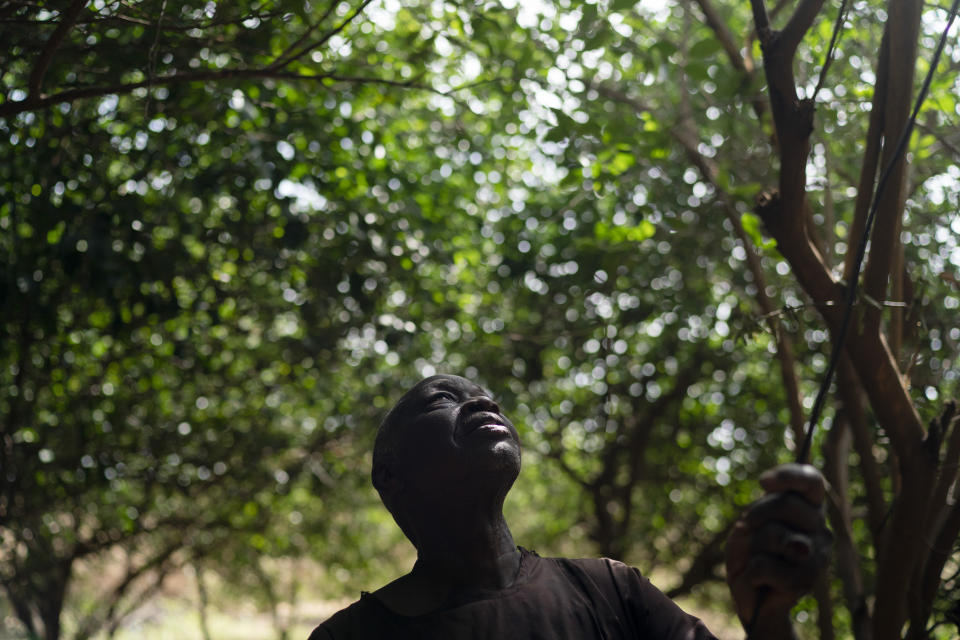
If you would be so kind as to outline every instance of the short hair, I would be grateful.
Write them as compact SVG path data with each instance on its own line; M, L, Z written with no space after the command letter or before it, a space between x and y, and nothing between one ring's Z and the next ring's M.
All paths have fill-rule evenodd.
M388 412L380 423L374 443L371 476L374 487L380 492L380 487L377 478L377 470L383 466L393 466L398 461L399 455L395 433L401 413L405 410L409 402L409 396L416 388L431 377L422 380L407 390Z
M371 478L373 486L382 494L377 477L377 471L384 466L393 466L397 459L396 443L393 435L396 417L397 404L385 415L378 428L373 448Z
M382 502L397 524L410 541L416 546L417 542L413 528L395 502L398 496L391 496L384 491L378 479L378 471L386 466L396 473L396 464L399 459L395 434L398 423L398 416L407 396L403 397L387 414L380 423L374 443L371 473L371 481L380 496Z

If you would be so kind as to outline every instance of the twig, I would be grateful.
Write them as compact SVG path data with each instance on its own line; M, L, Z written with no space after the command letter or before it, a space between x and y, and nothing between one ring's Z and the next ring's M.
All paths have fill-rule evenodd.
M420 89L448 97L460 87L447 91L441 91L429 86L409 81L331 74L303 74L277 71L266 68L254 68L252 69L228 69L217 71L203 71L160 76L153 79L152 86L179 84L186 82L233 79L238 78L273 78L300 81L321 82L325 81L358 84L375 84L405 88ZM139 88L151 86L150 80L112 85L86 87L68 90L40 98L31 98L21 101L0 104L0 118L10 117L23 112L43 109L58 104L76 100L113 94L125 94Z
M359 15L373 0L365 0L336 27L315 42L297 52L291 52L286 60L282 59L283 55L270 67L281 68L289 64L294 60L327 43L331 38L339 33ZM336 5L335 1L318 23L309 29L291 48L296 46L301 42L332 12Z
M894 256L897 251L904 212L901 199L906 182L907 150L916 118L929 88L933 73L937 67L944 40L952 23L951 18L942 36L940 46L931 59L926 80L921 88L911 113L911 103L922 12L922 0L903 0L890 4L889 27L888 87L885 99L887 108L883 131L884 141L881 163L882 168L866 223L867 227L874 226L870 238L870 254L864 266L863 290L878 300L886 295L888 281L893 274ZM864 331L879 332L881 313L868 310L863 319Z
M848 0L842 0L840 9L833 30L825 59L820 72L817 84L813 93L811 99L815 101L818 94L822 87L826 77L827 72L833 60L835 46L842 28L845 18Z
M889 30L885 28L881 41L877 65L875 83L866 138L866 143L857 184L857 197L854 207L854 216L848 234L848 249L845 256L844 277L847 281L852 276L856 258L856 252L850 250L852 241L862 236L870 206L879 163L886 110L887 79L889 74Z
M332 0L326 12L312 25L306 30L302 36L284 50L268 67L271 69L279 69L289 64L295 59L303 54L294 54L295 49L308 39L317 28L326 21L336 8L338 4L338 0Z
M727 55L731 63L738 71L744 72L748 71L743 57L740 53L739 48L736 44L732 33L728 27L709 0L694 0L703 13L707 23L712 29Z
M783 45L786 49L787 54L791 59L795 51L804 36L821 10L824 0L802 0L790 18L786 26L781 33L783 40Z
M756 31L761 43L761 47L765 47L768 43L772 34L770 26L769 19L764 2L764 0L751 0L751 6L753 14Z
M88 0L75 0L65 12L60 21L37 60L31 73L28 83L28 95L40 97L44 77L58 48L78 18L81 11L87 4Z
M144 108L145 116L149 115L150 99L150 89L155 76L157 51L161 32L161 27L163 20L167 3L167 0L163 0L161 7L159 16L157 20L154 40L151 46L148 57L148 80L151 84L147 84L147 90L148 96Z

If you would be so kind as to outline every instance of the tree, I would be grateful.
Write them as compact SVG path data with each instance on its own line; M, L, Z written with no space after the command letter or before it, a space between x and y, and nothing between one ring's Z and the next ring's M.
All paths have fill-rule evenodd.
M663 19L627 4L613 3L605 15L595 6L558 5L548 17L534 21L531 36L565 57L566 80L552 68L537 80L561 96L556 130L580 163L583 178L604 176L603 154L619 144L636 158L657 158L658 174L675 161L693 188L693 199L726 218L726 233L736 233L758 309L769 316L773 310L765 271L782 259L797 281L779 280L787 306L796 306L804 296L834 332L839 325L842 280L852 278L850 266L876 179L877 166L887 167L909 111L921 26L939 24L935 9L923 21L920 3L891 3L886 11L867 3L852 7L852 15L875 18L887 27L873 31L848 25L831 72L812 61L827 59L831 21L819 17L823 2L799 2L786 18L769 17L763 2L752 2L755 36L744 12L704 0L663 9ZM843 404L823 445L838 499L834 525L841 537L837 563L856 637L899 637L906 621L910 637L928 637L940 574L957 540L956 508L946 494L956 481L957 431L952 403L942 411L934 401L956 394L956 368L940 337L956 336L949 309L955 308L956 242L948 231L954 202L941 190L955 156L955 101L932 98L920 118L925 134L916 145L911 189L906 186L905 158L894 168L873 235L858 316L838 385ZM796 437L802 418L793 377L793 348L773 326ZM778 189L764 192L757 210L775 244L762 240L748 201L768 179L769 165L777 166ZM865 493L869 537L860 536L848 502ZM847 466L851 459L848 428L864 484L854 488ZM767 98L759 93L756 44L762 49ZM940 68L936 87L955 87L956 73ZM919 251L900 239L921 236L936 248ZM827 135L813 144L815 105ZM930 530L938 542L933 547L902 542L921 539ZM873 95L870 110L843 98ZM845 254L846 272L831 268L837 253ZM865 73L871 51L880 51L875 71ZM821 631L826 638L833 632L829 613ZM876 567L862 565L860 557L876 557ZM829 612L828 595L821 594L821 610ZM891 468L893 483L885 482L884 466ZM943 576L947 589L954 583L949 572ZM932 49L932 33L923 46ZM921 410L932 424L926 429ZM865 603L876 596L872 611Z
M907 364L901 349L915 328L906 329L903 311L895 307L885 318L880 305L862 305L856 327L844 345L854 377L845 372L843 391L846 405L861 403L857 395L864 392L889 444L896 479L888 507L871 515L873 543L877 559L873 638L897 638L908 621L907 638L930 637L929 621L944 565L960 533L960 512L947 495L957 480L957 464L960 453L960 427L953 403L926 429L900 367ZM907 203L907 158L896 151L909 117L922 13L922 3L891 3L875 72L877 77L849 239L859 241L871 205L878 169L889 174L885 192L878 191L877 222L870 235L872 245L864 276L864 302L881 300L908 301L901 231ZM797 180L807 164L812 118L811 102L798 99L792 68L796 49L820 7L816 2L800 5L780 33L771 29L762 0L753 1L754 16L762 48L780 160L779 191L762 197L759 212L802 286L836 335L841 323L838 307L827 304L837 299L837 280L818 249L819 239L809 230L805 180ZM860 577L847 574L845 586L861 616L863 596L855 592ZM854 244L850 244L844 264L843 279L855 278ZM861 459L871 459L875 454L862 437L853 439ZM843 546L843 565L855 572L852 544ZM870 461L861 467L876 491L879 479ZM901 545L904 540L917 540L929 535L934 545ZM836 525L849 530L850 521L838 517ZM841 480L842 466L831 470L834 480ZM867 633L865 621L857 621L861 636ZM862 433L863 424L849 426ZM842 496L848 488L837 482ZM895 584L909 583L906 591Z
M374 229L351 211L374 200L352 177L353 158L342 138L362 133L337 101L311 100L294 86L252 83L250 78L287 74L319 50L337 58L338 38L365 5L336 4L311 11L298 2L261 9L200 7L162 2L136 6L77 3L60 12L33 5L8 2L3 8L4 39L15 54L5 72L3 202L3 306L2 493L0 500L4 593L29 636L59 638L62 611L77 561L119 549L127 558L125 574L72 623L74 638L116 627L173 568L214 556L225 558L226 541L265 550L287 513L273 512L277 497L291 490L329 493L322 480L338 467L336 442L345 447L352 423L384 403L375 390L357 393L343 375L342 346L374 313L384 272L367 271L379 255ZM322 148L315 176L331 183L323 192L332 205L327 215L310 218L279 185L288 176L302 176L306 165L293 162L296 152ZM361 86L357 109L392 100ZM398 179L386 163L370 163L378 184ZM351 226L335 226L343 210L350 211ZM240 78L246 92L217 82ZM330 73L304 79L322 88ZM249 70L256 56L264 58L259 72Z
M804 411L822 375L842 277L874 179L855 177L883 147L913 83L883 55L881 24L922 31L916 49L928 52L939 10L908 20L871 2L852 6L829 73L823 70L833 25L815 1L769 11L782 33L752 27L762 8L700 1L659 6L628 3L292 3L230 7L164 1L136 4L75 2L57 10L13 1L0 6L0 27L12 53L4 68L0 128L9 145L0 172L2 362L0 536L4 593L28 634L54 638L64 625L78 638L113 627L175 568L189 564L223 573L273 603L278 592L266 558L310 554L325 565L357 567L349 587L383 570L370 557L399 557L364 476L374 424L400 390L435 370L465 373L488 385L518 419L528 455L513 507L519 540L547 549L623 556L649 570L659 565L680 569L671 594L717 580L724 530L753 494L756 472L787 456L802 434ZM846 608L833 609L829 584L817 594L823 638L848 625L858 638L899 632L906 615L917 638L949 619L957 578L941 572L955 557L956 507L947 508L960 434L943 400L957 394L956 191L956 69L939 70L922 117L903 194L879 222L863 300L901 305L862 313L838 378L840 409L829 412L817 441L836 494L837 574ZM94 604L69 590L78 560L110 554L126 557L127 572ZM937 525L939 545L891 555L889 540ZM921 597L903 602L911 571ZM878 254L895 255L899 235L903 262L883 264ZM884 293L889 278L903 295Z

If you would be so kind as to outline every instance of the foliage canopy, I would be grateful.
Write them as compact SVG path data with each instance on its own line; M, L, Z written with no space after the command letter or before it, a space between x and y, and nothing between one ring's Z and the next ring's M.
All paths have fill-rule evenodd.
M789 457L826 362L846 256L875 179L864 169L889 149L903 96L909 98L945 18L945 10L910 0L851 2L834 61L817 94L836 9L815 1L782 4L769 17L793 50L775 62L771 31L753 28L763 2L436 2L276 0L260 3L74 1L69 3L0 2L3 161L0 165L0 582L20 634L81 637L116 628L172 571L187 565L210 567L277 599L266 558L312 556L337 577L333 591L368 586L402 561L397 538L367 485L368 453L376 421L405 387L435 371L462 373L490 387L523 431L527 466L511 504L518 539L543 551L610 555L679 571L674 596L719 578L723 539L739 507L754 497L757 472ZM957 394L960 288L958 48L950 46L923 109L901 184L875 234L858 326L818 443L838 499L831 517L839 538L836 577L817 594L821 637L899 634L907 620L914 638L956 619L958 509L952 499L960 437L955 421L924 429ZM909 522L939 533L937 551L887 570L891 531L909 532ZM125 573L90 597L69 588L78 563L120 554ZM924 597L908 606L877 575L915 583ZM891 507L910 495L935 496L924 514ZM916 461L912 427L933 454Z

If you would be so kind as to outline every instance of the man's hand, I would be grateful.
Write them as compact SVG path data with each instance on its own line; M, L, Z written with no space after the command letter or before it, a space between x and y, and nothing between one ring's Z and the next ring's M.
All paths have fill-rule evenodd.
M748 508L736 523L728 539L726 553L727 581L733 597L737 614L752 638L791 638L792 631L789 614L798 599L812 588L817 577L829 562L832 535L826 526L822 505L825 494L825 482L821 474L811 465L785 464L766 471L759 480L767 494Z

